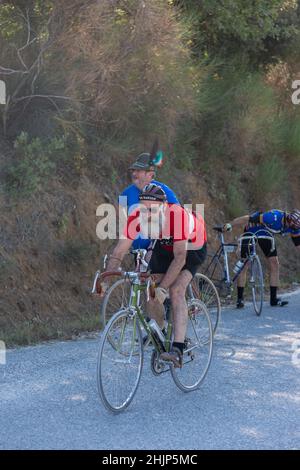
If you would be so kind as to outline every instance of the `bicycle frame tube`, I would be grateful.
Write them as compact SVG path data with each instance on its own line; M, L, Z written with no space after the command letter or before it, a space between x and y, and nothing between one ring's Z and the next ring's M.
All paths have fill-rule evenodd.
M250 257L246 259L244 265L240 271L236 274L235 275L232 280L233 284L234 283L245 268L248 263L250 259Z
M223 253L224 261L224 273L226 277L225 280L226 284L231 284L230 274L229 269L228 256L227 252L223 250L223 247L222 249Z
M139 304L140 296L140 292L147 287L138 283L137 283L132 285L131 292L130 307L135 309L137 315L135 315L135 322L138 317L138 321L140 321L147 334L151 339L152 343L157 351L160 353L163 352L160 344L152 333L152 332L146 320L145 319L142 311ZM169 348L172 331L172 327L171 323L169 321L168 326L168 331L166 339L164 346L167 351L167 347ZM171 328L169 328L170 324Z
M273 241L273 237L267 236L261 235L263 236L257 236L257 234L253 234L250 232L245 232L240 238L240 243L242 243L242 240L249 240L248 253L248 254L243 267L239 273L234 276L233 281L234 282L235 282L237 278L245 268L249 261L252 263L254 258L257 256L256 249L256 241L261 238L262 239L268 239L272 242ZM262 231L264 230L259 230Z
M255 256L256 254L256 242L260 240L260 239L269 240L271 243L271 252L275 250L275 242L274 235L266 228L262 229L261 229L254 233L250 232L246 232L240 237L239 242L242 243L243 238L244 240L248 239L249 240L249 244L250 248L254 251L251 253L249 253L249 256ZM261 231L264 235L258 235ZM265 235L265 232L269 233L269 235Z
M213 276L218 264L219 264L224 275L224 278L222 282L225 282L225 284L230 285L231 283L230 273L229 269L228 256L227 252L224 250L223 245L224 239L222 243L220 246L214 256L209 266L211 266L213 262L214 264L215 262L215 266L210 276L213 280ZM221 256L223 256L224 260L224 265L220 260Z
M222 254L222 246L220 246L217 251L212 257L212 259L204 273L204 274L213 279L213 277L217 266L219 263L221 267L225 274L224 268L221 262L220 263L220 258ZM210 273L210 269L212 265L214 265L213 269Z

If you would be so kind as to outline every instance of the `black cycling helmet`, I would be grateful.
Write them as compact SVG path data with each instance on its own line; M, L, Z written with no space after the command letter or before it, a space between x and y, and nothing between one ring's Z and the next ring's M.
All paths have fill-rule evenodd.
M298 209L286 214L286 220L290 228L294 229L295 230L299 230L300 228L300 212Z
M166 202L167 199L165 191L158 185L154 183L150 183L144 187L142 192L139 196L139 200L142 201L153 201Z

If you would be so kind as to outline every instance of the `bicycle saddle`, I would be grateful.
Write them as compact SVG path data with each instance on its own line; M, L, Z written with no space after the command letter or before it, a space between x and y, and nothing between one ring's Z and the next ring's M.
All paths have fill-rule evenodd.
M214 226L213 229L214 230L221 233L222 231L223 233L223 225L216 225L218 226Z

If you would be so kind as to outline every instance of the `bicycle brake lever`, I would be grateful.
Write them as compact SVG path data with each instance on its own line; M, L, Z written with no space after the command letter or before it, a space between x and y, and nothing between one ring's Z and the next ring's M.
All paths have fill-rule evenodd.
M91 293L94 294L97 292L96 289L97 281L100 276L100 274L101 274L99 270L97 271L96 271L94 279L93 287Z
M108 255L106 253L103 260L103 266L104 270L106 270L107 262Z
M147 294L147 302L149 302L150 298L150 285L151 279L148 279L147 284L146 290Z

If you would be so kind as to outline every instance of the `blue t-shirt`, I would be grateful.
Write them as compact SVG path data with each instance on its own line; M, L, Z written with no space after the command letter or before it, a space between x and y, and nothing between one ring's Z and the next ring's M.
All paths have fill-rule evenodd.
M293 239L300 236L300 230L292 229L286 226L285 221L285 212L280 210L273 209L273 210L263 213L258 211L252 214L249 219L250 225L246 230L252 233L256 233L260 230L260 234L270 235L269 231L270 232L276 234L280 234L284 235L289 233Z
M123 207L127 207L128 215L136 208L139 203L139 196L142 191L133 184L125 189L119 196L119 204ZM180 204L174 192L166 185L157 181L153 180L150 182L156 184L159 186L165 191L168 203L176 204ZM134 241L132 247L134 249L142 248L147 249L151 241L151 240L140 238L142 237L137 237ZM122 197L127 197L127 201L120 199Z

